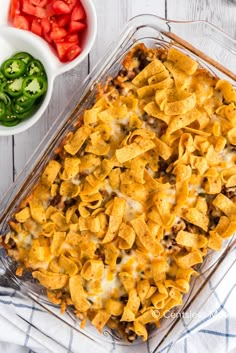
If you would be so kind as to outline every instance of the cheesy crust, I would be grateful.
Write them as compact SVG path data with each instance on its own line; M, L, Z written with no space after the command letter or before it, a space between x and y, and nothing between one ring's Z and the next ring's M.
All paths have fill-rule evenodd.
M224 240L232 235L236 229L236 153L236 92L229 82L214 77L191 58L173 47L166 49L149 49L142 44L131 49L123 61L123 69L103 86L99 85L95 104L83 113L74 132L68 134L58 148L54 159L49 162L42 174L37 185L10 222L11 231L5 238L5 245L9 255L19 262L18 275L24 269L32 272L32 276L46 288L51 301L62 306L63 310L69 305L73 305L76 315L84 321L88 318L101 332L105 324L117 330L131 342L138 336L147 340L149 325L158 325L165 313L182 302L183 293L188 292L192 275L197 275L196 266L200 265L210 249L219 250Z

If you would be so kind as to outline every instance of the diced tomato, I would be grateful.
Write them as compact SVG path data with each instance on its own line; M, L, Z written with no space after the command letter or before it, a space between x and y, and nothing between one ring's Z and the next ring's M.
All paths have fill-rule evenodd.
M25 0L23 0L22 5L22 11L26 14L32 15L36 17L41 18L47 17L47 14L46 9L42 8L41 7L32 5L31 3Z
M44 18L41 20L41 24L43 32L46 33L50 32L51 28L51 24L48 18Z
M47 3L48 2L50 1L46 0L30 0L31 4L41 7L44 7Z
M74 45L73 43L65 42L55 42L56 47L58 55L60 60L63 61L66 53L68 49Z
M45 9L38 6L36 6L35 16L39 18L43 18L47 17L47 13Z
M70 47L67 51L65 56L66 60L67 61L71 61L75 59L80 53L81 52L81 48L76 44L74 44L74 45Z
M61 0L57 0L53 2L52 6L56 14L69 14L71 11L70 7L63 1Z
M44 37L47 42L51 44L53 42L50 36L50 33L48 33L44 32Z
M52 3L47 3L46 8L45 6L46 10L48 19L49 18L55 15L55 11L54 11Z
M59 27L64 27L68 25L70 21L71 18L70 15L59 15L56 17L56 21Z
M31 24L33 20L35 17L31 15L25 15L24 13L24 16L27 20L29 23L29 24L31 28Z
M78 21L82 20L86 18L86 14L84 9L82 5L79 1L74 8L72 12L71 19L73 21Z
M58 43L61 42L61 43L65 42L63 43L70 43L74 45L75 44L79 45L79 38L78 34L74 33L70 34L68 34L64 37L55 41Z
M71 33L81 31L86 28L86 24L82 22L76 21L71 21L69 27L69 32Z
M31 15L35 15L36 6L33 5L29 2L25 0L23 0L22 5L22 11L26 13L27 14Z
M63 38L67 35L67 31L64 28L60 27L54 26L53 31L51 31L50 36L52 40L58 40Z
M67 36L63 39L67 42L73 43L75 44L79 44L79 37L77 33L73 33L71 34L67 34Z
M69 6L71 11L72 11L76 4L78 0L64 0L65 3Z
M10 21L14 20L14 18L16 15L20 15L20 1L18 0L12 0L10 4L9 17Z
M42 36L42 27L40 22L41 22L40 20L35 18L36 19L33 19L31 26L31 31L36 34L40 36Z
M15 27L28 30L42 37L55 48L60 60L64 62L73 60L81 52L80 43L80 39L83 34L82 31L87 27L86 22L86 13L80 0L10 0L9 20Z
M14 27L25 30L29 30L30 26L28 20L22 15L16 15L13 21L13 23Z

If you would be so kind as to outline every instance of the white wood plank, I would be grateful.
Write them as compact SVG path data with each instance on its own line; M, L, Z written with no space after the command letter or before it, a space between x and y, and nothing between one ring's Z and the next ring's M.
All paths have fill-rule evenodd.
M119 1L115 0L104 1L98 0L94 0L94 4L96 8L97 12L98 26L98 30L95 44L90 54L90 68L94 67L99 59L104 53L111 43L116 38L118 34L124 26L128 19L128 13L129 5L130 1L120 0Z
M109 46L117 37L129 19L137 15L145 13L150 13L158 15L164 18L165 14L165 0L98 0L94 0L94 4L96 8L97 12L98 20L98 31L96 41L90 55L90 64L91 68L97 63L98 59L102 57L106 50Z
M183 0L167 0L167 19L184 20L206 20L211 23L218 27L230 35L236 38L236 28L235 24L236 12L236 3L230 0L226 1L227 0L193 0L189 1Z
M12 147L13 141L11 136L7 137L0 137L0 200L10 186L13 180L13 164Z
M153 14L161 17L165 17L165 0L130 0L132 1L128 1L130 8L130 17L135 16L141 14Z

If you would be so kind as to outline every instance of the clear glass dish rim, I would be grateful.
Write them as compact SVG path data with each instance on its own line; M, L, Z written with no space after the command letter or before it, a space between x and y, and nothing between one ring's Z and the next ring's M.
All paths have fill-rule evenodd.
M98 81L97 80L106 70L107 65L111 60L115 60L117 55L121 54L127 43L132 39L139 28L144 27L149 27L157 30L158 32L166 34L167 33L161 30L161 23L164 25L174 24L179 25L193 25L204 24L207 28L211 28L216 33L229 40L232 45L232 52L236 54L236 40L235 40L215 26L206 21L199 20L197 21L177 21L167 20L157 16L156 15L145 15L140 15L133 18L129 21L124 29L114 43L110 46L105 54L78 89L68 105L55 121L53 125L34 153L13 184L4 196L0 204L0 232L9 215L13 213L12 208L19 194L29 178L33 177L36 166L42 166L44 161L43 155L45 151L49 150L51 145L53 145L63 133L67 130L70 123L71 116L76 113L80 106L83 106ZM223 73L227 74L227 68L219 64L218 70L223 68ZM177 36L174 39L180 39L184 45L187 43ZM210 64L212 65L211 58L207 57L210 60ZM215 61L213 59L213 66L215 65ZM206 58L199 58L205 61ZM202 52L197 51L197 55ZM205 62L209 63L209 60Z

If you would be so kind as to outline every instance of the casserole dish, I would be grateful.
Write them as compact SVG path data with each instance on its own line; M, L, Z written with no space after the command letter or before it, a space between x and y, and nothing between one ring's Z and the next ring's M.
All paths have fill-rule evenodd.
M65 135L73 128L73 124L83 110L91 106L95 98L96 92L95 86L97 82L105 83L109 76L114 76L119 70L122 59L132 46L138 43L144 43L148 47L158 47L167 48L170 42L177 47L181 47L184 52L197 60L199 64L221 78L226 78L235 84L234 64L235 54L235 42L230 38L210 25L203 22L185 23L166 21L152 15L143 15L135 18L129 22L126 28L116 42L117 46L113 52L105 57L102 64L98 65L75 95L67 108L61 115L47 135L46 139L38 148L31 160L27 165L15 183L6 195L1 205L1 234L6 234L8 230L8 222L35 184L48 161L52 158L55 149ZM185 298L184 305L177 309L181 311L194 304L195 297L201 298L202 290L208 279L220 265L234 245L234 239L230 238L219 252L210 254L206 258L202 266L198 269L200 276L192 282L192 286ZM10 277L19 287L21 292L26 294L46 308L50 307L42 289L28 278L17 278L14 274L14 264L7 258L3 256L2 261ZM116 339L118 346L118 350L122 351L122 346L126 345L126 350L132 351L138 347L142 350L142 343L137 341L131 346L118 337L112 332L104 329L104 336L98 334L90 325L80 333L90 339L113 346ZM167 343L173 333L172 327L177 325L180 316L176 316L173 320L169 318L163 321L160 328L152 332L149 339L149 344L152 352L156 351L162 344ZM73 322L67 315L62 316L57 317L73 326ZM200 46L205 41L206 35L208 42L206 49ZM212 60L210 51L214 52L215 56ZM224 57L222 57L222 45L224 45ZM228 64L222 65L225 57ZM81 331L75 327L76 332ZM190 32L193 37L191 41ZM221 64L217 63L220 59Z

